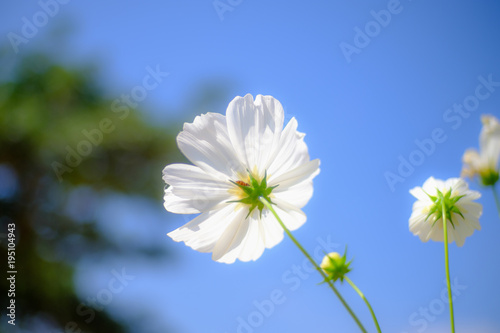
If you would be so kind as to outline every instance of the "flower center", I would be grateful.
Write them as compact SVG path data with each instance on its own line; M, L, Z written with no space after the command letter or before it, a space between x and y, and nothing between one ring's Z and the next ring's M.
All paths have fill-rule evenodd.
M240 190L237 195L241 198L239 200L231 201L229 202L238 202L249 206L249 212L247 218L252 212L256 208L258 208L261 214L264 207L264 204L258 199L262 197L272 204L270 196L273 189L279 185L268 187L267 182L267 171L263 179L259 182L249 171L248 178L248 182L240 180L234 181L231 180L230 182L237 186Z
M428 214L426 220L434 213L436 218L433 224L434 225L437 221L443 217L443 202L444 204L444 209L446 213L446 217L449 222L454 226L451 213L459 214L463 219L464 217L456 205L457 201L466 195L451 197L452 188L444 194L437 188L437 195L435 196L428 195L434 203L434 204L430 209Z

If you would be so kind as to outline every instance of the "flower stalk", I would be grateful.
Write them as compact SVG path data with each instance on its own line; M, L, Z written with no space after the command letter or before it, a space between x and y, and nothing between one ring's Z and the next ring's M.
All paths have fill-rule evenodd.
M362 332L366 333L366 330L360 321L346 302L339 292L335 287L332 282L328 280L328 278L324 272L321 268L310 255L302 246L292 234L284 224L272 206L264 197L260 197L259 199L272 213L285 232L292 241L313 265L318 271L328 284L332 290L349 313L358 326Z
M497 187L494 185L492 185L492 189L496 204L497 210L499 214L499 218L500 216L500 199L497 191Z
M451 288L449 268L448 247L447 223L447 216L445 200L442 200L442 217L443 223L444 243L445 265L447 284L449 303L450 318L451 332L453 333L455 332L454 323L454 313L453 308Z
M366 297L364 295L359 288L355 285L351 279L346 276L344 276L344 278L358 294L363 300L366 304L371 314L378 332L381 333L381 330L375 314L374 311Z

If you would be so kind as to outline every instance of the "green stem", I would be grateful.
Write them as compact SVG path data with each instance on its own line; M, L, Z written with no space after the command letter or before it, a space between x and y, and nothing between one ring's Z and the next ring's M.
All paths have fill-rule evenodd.
M495 185L492 185L492 188L496 204L499 215L500 217L500 200L497 192L496 189Z
M320 267L309 254L301 245L295 238L284 224L270 203L264 198L260 196L259 200L270 210L277 220L288 236L299 249L313 265L323 277L326 282L328 280L326 275ZM329 286L339 299L361 330L361 331L365 333L367 332L360 321L349 306L341 295L335 287L331 281L328 281Z
M455 332L454 323L454 315L452 299L449 268L448 249L448 241L447 228L446 211L445 200L442 200L442 213L443 225L444 239L445 261L446 276L449 301L450 320L451 326L451 332L453 333Z
M381 333L381 330L374 312L373 309L368 301L364 295L356 285L348 277L344 275L344 278L352 287L359 295L364 301L369 309L375 324L379 333Z

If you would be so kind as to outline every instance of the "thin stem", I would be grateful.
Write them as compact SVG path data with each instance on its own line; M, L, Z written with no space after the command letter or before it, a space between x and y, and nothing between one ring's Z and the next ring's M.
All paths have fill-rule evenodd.
M449 301L450 320L451 326L451 332L453 333L455 332L454 323L454 315L452 299L449 268L448 249L447 223L446 217L446 213L445 200L442 200L442 213L443 225L444 239L445 261L446 276Z
M492 185L492 189L496 204L499 215L500 217L500 201L495 185Z
M259 200L270 210L277 220L288 236L299 249L313 265L323 277L326 282L327 280L327 276L320 267L309 254L301 245L295 238L284 224L270 203L264 198L260 196ZM367 333L365 328L341 295L330 280L328 284L332 290L336 295L359 327L363 333Z
M378 332L381 333L381 330L374 312L370 304L364 295L357 286L353 283L351 279L344 275L344 278L352 287L359 295L364 301L369 309L375 324Z

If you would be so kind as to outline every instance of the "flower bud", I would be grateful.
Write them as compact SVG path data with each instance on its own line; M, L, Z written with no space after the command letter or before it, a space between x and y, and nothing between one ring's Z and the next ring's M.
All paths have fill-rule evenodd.
M333 280L333 283L339 279L343 282L344 276L346 274L351 270L349 266L352 261L346 263L346 253L342 256L336 252L331 252L324 257L320 266L326 274L327 278L324 282Z

